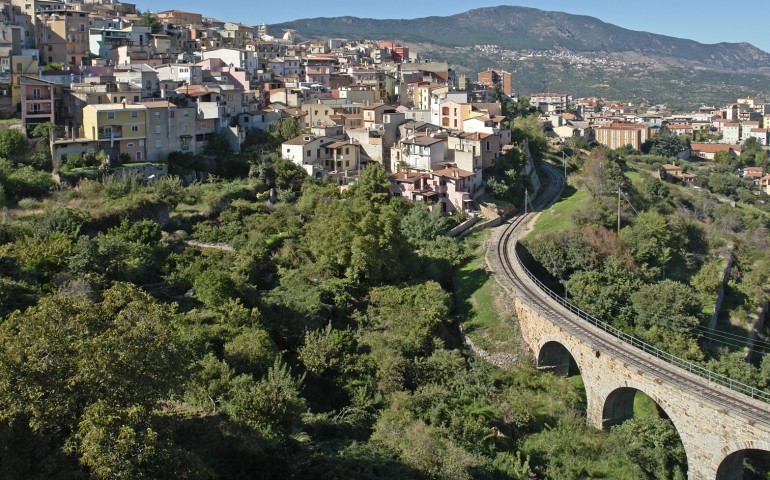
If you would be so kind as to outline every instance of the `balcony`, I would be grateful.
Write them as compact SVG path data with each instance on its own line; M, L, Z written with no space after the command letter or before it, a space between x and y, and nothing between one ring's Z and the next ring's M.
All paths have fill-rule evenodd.
M51 111L50 109L46 111L46 110L41 109L39 110L29 110L25 112L25 116L29 117L40 116L50 116L52 112Z
M98 140L104 140L119 139L123 138L122 127L116 126L111 127L113 128L108 128L100 129L98 133Z
M27 101L28 102L36 102L41 101L48 102L52 99L50 95L41 93L40 95L24 95L22 96L23 100Z

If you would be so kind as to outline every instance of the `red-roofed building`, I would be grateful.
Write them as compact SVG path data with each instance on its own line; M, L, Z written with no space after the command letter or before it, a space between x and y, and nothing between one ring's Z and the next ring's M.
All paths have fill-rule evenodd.
M693 143L691 146L691 155L699 157L708 160L714 160L715 156L718 152L723 151L734 157L740 156L741 146L723 144L701 143Z

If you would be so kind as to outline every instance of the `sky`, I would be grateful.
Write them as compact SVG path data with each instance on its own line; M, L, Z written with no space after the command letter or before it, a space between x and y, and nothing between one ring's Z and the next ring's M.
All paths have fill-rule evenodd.
M705 43L732 42L748 42L765 51L770 53L770 34L762 25L770 17L770 3L766 0L743 0L739 12L733 3L720 0L648 0L644 2L630 2L626 0L543 0L496 1L438 0L390 0L384 1L360 0L354 1L348 0L328 2L316 0L293 0L289 2L262 2L258 0L134 0L139 9L155 11L173 9L196 12L225 21L236 21L253 25L264 22L268 24L315 17L353 16L369 18L416 18L428 16L446 16L485 6L514 5L592 16L621 27L694 40Z

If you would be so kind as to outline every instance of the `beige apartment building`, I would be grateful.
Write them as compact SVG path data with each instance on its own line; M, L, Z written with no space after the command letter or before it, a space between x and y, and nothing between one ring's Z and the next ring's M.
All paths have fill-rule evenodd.
M649 127L642 124L616 123L606 124L595 127L596 137L597 142L612 149L620 148L629 145L633 148L638 151L643 143L649 138Z
M61 63L71 65L89 64L90 60L89 33L89 18L87 12L59 9L61 10L50 10L38 13L37 32L37 43L40 53L40 60L41 64Z

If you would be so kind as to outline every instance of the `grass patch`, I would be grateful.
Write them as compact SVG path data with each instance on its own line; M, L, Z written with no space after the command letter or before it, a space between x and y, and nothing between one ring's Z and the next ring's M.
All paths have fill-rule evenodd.
M660 413L658 407L655 401L647 395L640 391L637 391L634 398L634 418L660 418Z
M556 232L568 230L573 225L573 214L578 211L584 204L590 200L590 195L588 191L582 190L577 190L567 187L562 195L562 198L548 209L542 212L539 217L535 226L526 238L533 238L543 231Z
M460 324L471 339L478 347L493 353L518 351L518 329L515 319L509 310L505 308L505 293L487 269L485 258L486 248L482 245L476 248L473 258L462 267L456 271L453 277L454 292ZM485 239L489 235L489 231L479 232ZM479 237L474 236L472 240L479 241Z

